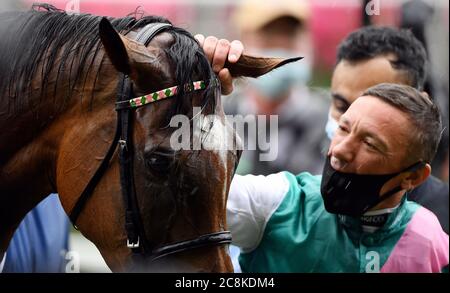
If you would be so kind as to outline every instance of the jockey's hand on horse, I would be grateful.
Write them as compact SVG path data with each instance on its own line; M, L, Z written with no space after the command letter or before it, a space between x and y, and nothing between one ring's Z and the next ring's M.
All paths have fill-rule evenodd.
M233 63L237 62L241 56L243 52L244 48L243 44L239 40L235 40L231 42L225 39L220 39L220 40L213 36L209 36L205 38L202 34L196 34L195 37L201 45L209 61L212 65L213 70L218 76L221 82L222 88L222 94L226 95L230 94L233 90L232 78L230 73L228 69L224 67L226 61Z

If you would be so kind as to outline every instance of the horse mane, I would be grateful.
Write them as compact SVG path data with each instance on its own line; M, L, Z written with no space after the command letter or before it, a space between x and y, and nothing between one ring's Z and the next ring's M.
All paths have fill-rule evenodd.
M33 6L32 10L24 12L11 12L0 14L0 94L0 113L16 114L26 110L32 110L44 99L54 99L55 107L61 109L74 94L75 85L81 85L82 90L86 87L88 73L94 68L93 63L101 50L101 44L99 34L99 23L103 17L87 14L70 15L47 4ZM182 85L192 81L195 76L206 81L212 80L214 74L200 46L190 33L183 29L174 27L165 30L175 38L173 44L164 50L175 69L175 77L178 85ZM126 34L131 30L138 29L150 23L159 22L170 23L166 18L154 16L147 16L137 19L136 14L120 18L107 17L117 31ZM60 75L69 72L68 83L62 99L55 99L58 89ZM39 101L31 101L29 95L36 86L33 81L40 74L41 78ZM203 104L208 103L211 99L213 110L215 107L215 95L211 94L211 85L204 93ZM178 113L184 108L182 99L176 99L173 115ZM47 79L50 75L56 73L56 84L49 85ZM94 87L100 72L101 64L96 70L95 74ZM179 95L190 95L180 92Z

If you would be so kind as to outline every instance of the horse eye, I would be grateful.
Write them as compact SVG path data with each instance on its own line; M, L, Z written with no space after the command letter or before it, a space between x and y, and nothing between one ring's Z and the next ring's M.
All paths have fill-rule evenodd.
M154 151L146 155L145 161L146 167L158 175L164 176L169 170L171 166L174 159L174 157L173 152L159 151Z

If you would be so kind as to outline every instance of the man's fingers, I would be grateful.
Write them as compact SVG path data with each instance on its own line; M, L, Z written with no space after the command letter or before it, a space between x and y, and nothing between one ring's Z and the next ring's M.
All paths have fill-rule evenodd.
M208 60L211 65L213 60L214 54L217 44L218 40L216 37L212 36L208 36L204 41L203 45L203 49Z
M198 33L195 37L202 47L208 60L212 66L214 72L218 74L218 77L221 82L222 88L222 94L226 95L230 94L233 90L233 85L232 83L233 79L228 69L224 68L224 66L227 60L231 63L236 63L242 55L244 50L244 46L240 41L236 40L232 41L231 43L227 40L223 39L219 40L216 37L212 36L205 37Z
M203 47L205 38L204 35L200 34L195 35L194 37L199 43L201 47Z
M230 48L230 43L228 40L222 39L218 41L215 51L212 63L212 67L214 72L217 73L224 67Z
M231 42L229 51L228 60L230 63L234 63L238 61L242 54L244 50L244 46L243 45L240 41L236 40L235 40Z
M229 71L227 68L223 68L225 69L220 70L218 74L219 79L221 83L221 93L224 95L229 95L233 90L233 86L232 82L233 80Z

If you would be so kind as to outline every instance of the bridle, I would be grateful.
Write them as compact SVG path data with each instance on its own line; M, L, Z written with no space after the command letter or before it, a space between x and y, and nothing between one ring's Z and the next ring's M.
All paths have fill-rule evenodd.
M132 143L132 126L131 121L135 109L163 99L175 96L180 88L176 86L165 89L139 97L133 97L132 84L127 75L121 74L117 92L116 110L117 114L117 123L115 135L106 155L97 170L84 189L69 216L76 229L76 222L87 201L91 196L96 186L109 166L112 157L118 145L119 149L120 181L122 194L126 210L125 217L125 227L127 235L127 247L131 249L133 253L142 255L146 258L153 260L184 251L206 246L228 244L232 242L231 233L227 231L220 231L202 235L193 239L172 243L153 249L145 236L144 228L138 206L134 182L133 161L134 150ZM147 46L156 35L172 25L165 23L151 23L142 28L136 36L135 40ZM205 89L206 85L205 81L197 81L183 86L185 92Z

